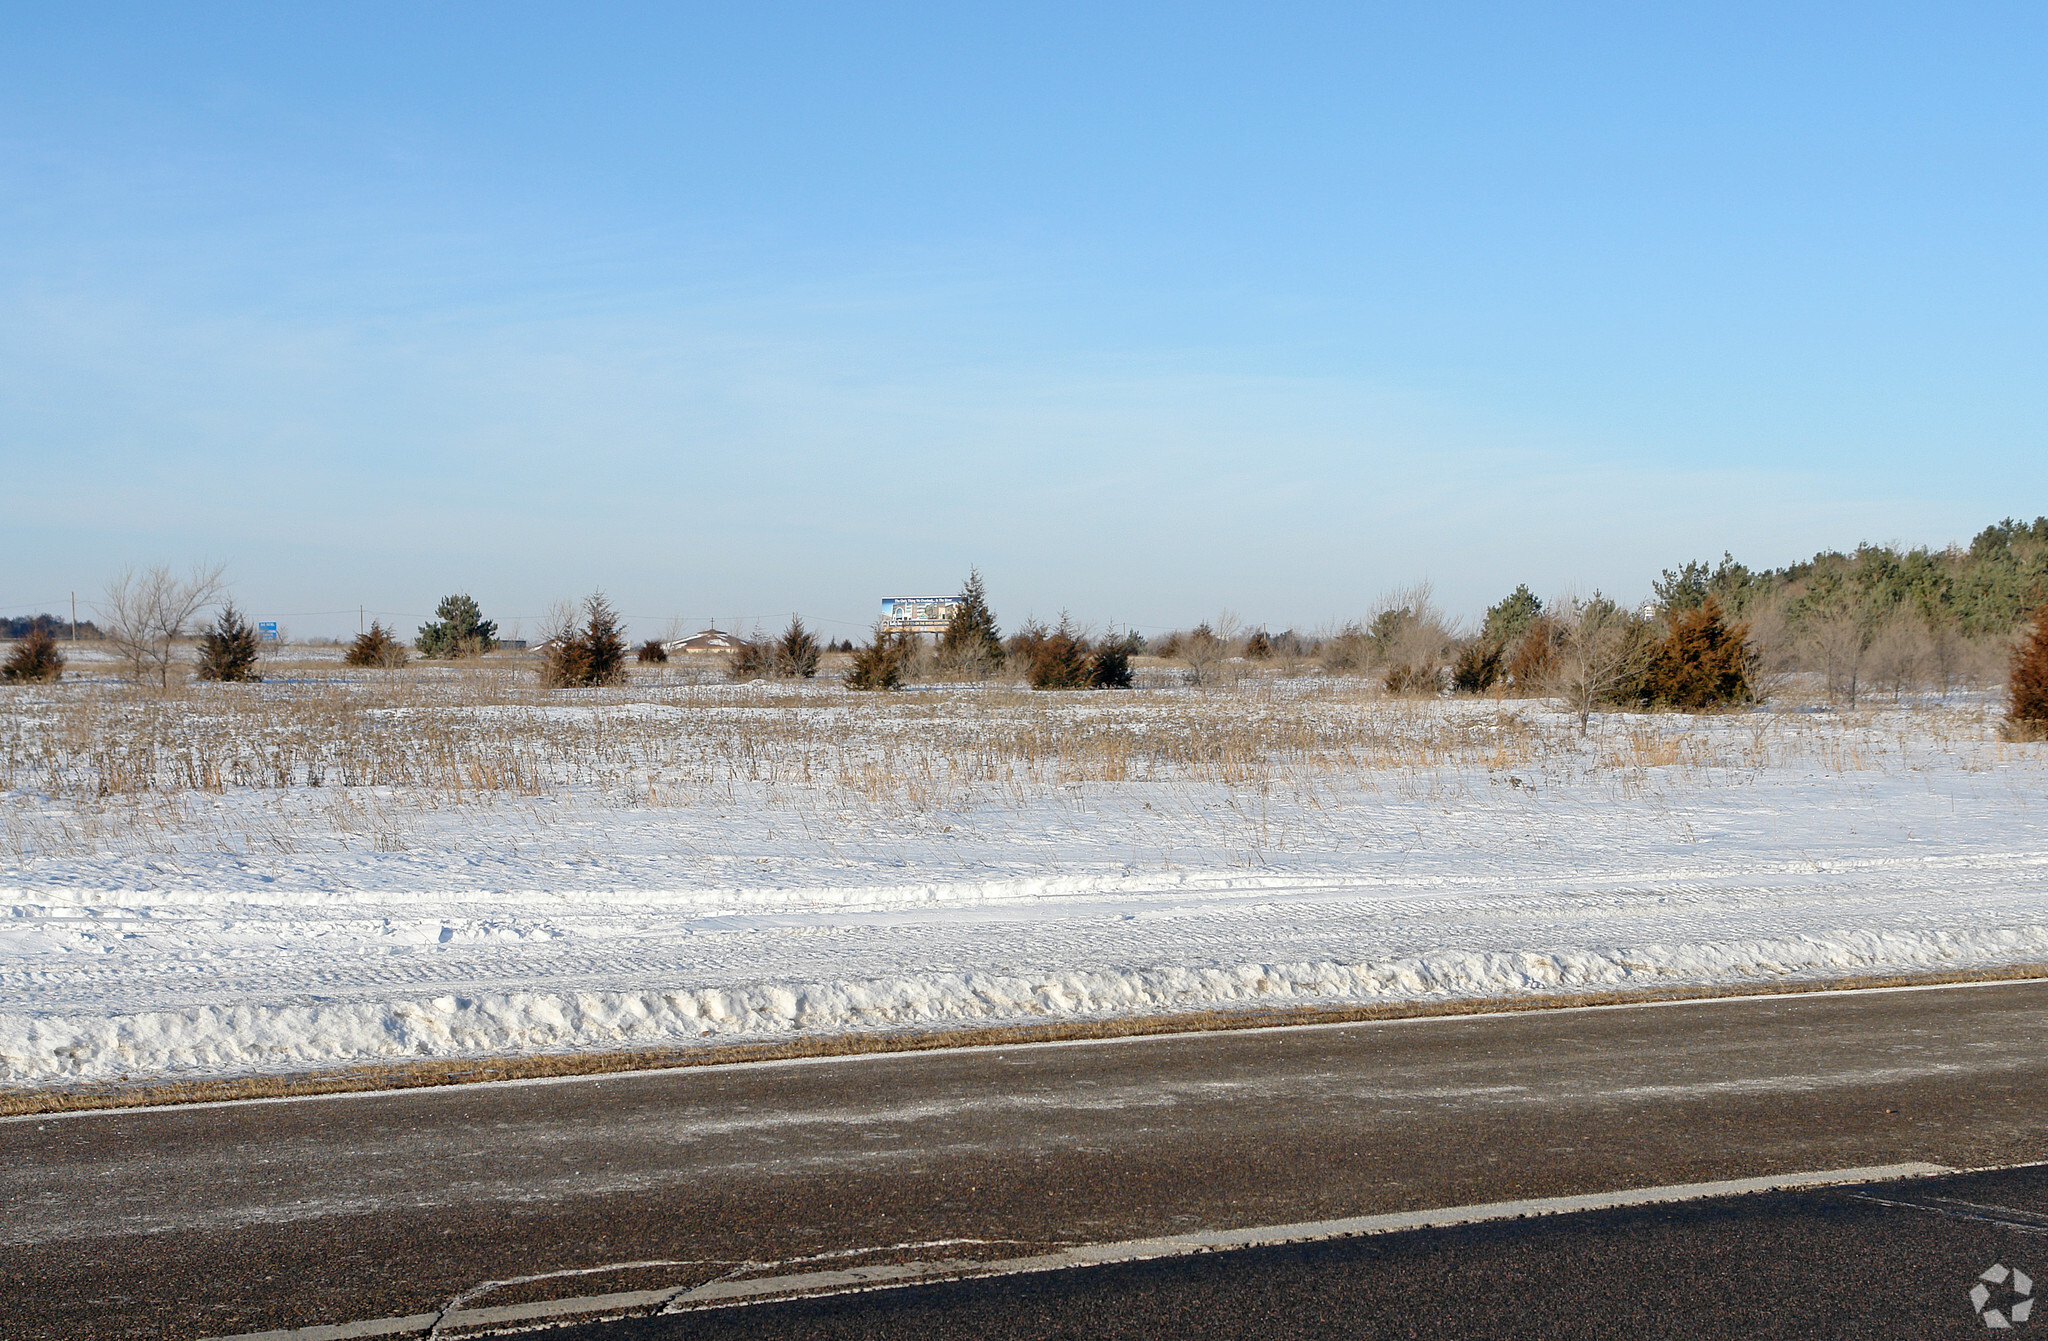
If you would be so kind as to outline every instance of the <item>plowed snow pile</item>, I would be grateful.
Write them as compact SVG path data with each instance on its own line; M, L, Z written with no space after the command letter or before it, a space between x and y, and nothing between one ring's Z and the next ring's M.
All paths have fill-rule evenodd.
M1249 1007L1732 983L2048 962L2048 750L2002 743L1984 706L1596 717L1590 737L1540 703L1393 703L1312 681L1235 690L1056 696L955 688L871 702L822 686L799 693L684 686L498 705L349 703L333 724L305 718L308 691L267 685L261 714L209 693L135 709L115 689L68 685L9 698L0 935L0 1076L13 1084L286 1071L373 1060L720 1043L818 1033ZM435 713L470 724L442 768L395 777L336 743ZM1241 759L1203 742L1250 730Z

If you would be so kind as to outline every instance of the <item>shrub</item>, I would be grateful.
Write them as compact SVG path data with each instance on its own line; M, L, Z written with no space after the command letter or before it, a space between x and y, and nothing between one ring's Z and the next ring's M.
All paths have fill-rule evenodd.
M728 656L726 671L729 678L735 681L746 681L765 678L772 674L774 662L774 648L768 641L757 633L755 636L742 640Z
M652 664L666 663L669 658L665 646L660 640L648 639L636 651L636 661L642 664Z
M373 621L368 631L358 635L351 643L344 657L345 664L356 667L398 668L404 666L408 660L406 648L379 622Z
M1049 629L1034 617L1027 617L1015 633L1005 643L1006 660L1014 665L1023 667L1027 674L1040 644L1049 634Z
M1725 626L1718 600L1710 595L1675 616L1665 636L1650 655L1641 679L1639 701L1691 711L1701 711L1738 702L1750 697L1749 673L1752 656L1746 644L1747 625Z
M848 689L860 691L892 691L901 683L903 664L908 648L906 637L877 624L870 645L854 651L852 664L842 681Z
M2017 736L2037 739L2048 732L2048 604L2042 604L2034 613L2032 631L2014 647L2008 684L2009 725Z
M65 660L49 628L38 624L30 629L27 636L18 641L0 669L0 681L27 683L44 683L57 681L63 673Z
M551 636L540 678L550 688L606 686L625 682L626 644L617 614L600 592L587 597L584 606L585 621L579 629L564 619Z
M482 654L496 647L497 628L494 622L483 619L479 606L468 594L447 595L438 603L434 622L419 627L415 648L425 657L453 659Z
M1446 620L1434 602L1429 584L1420 583L1384 598L1364 635L1371 649L1372 663L1384 666L1383 683L1394 693L1440 693L1446 679L1444 672L1454 657L1455 638Z
M1036 642L1027 672L1029 683L1036 689L1053 690L1088 688L1092 682L1091 647L1063 611L1057 626Z
M1452 686L1459 692L1476 694L1491 689L1501 676L1504 654L1503 646L1483 636L1468 643L1459 651L1452 670Z
M1363 627L1354 620L1323 640L1319 648L1319 658L1325 673L1340 674L1356 670L1364 666L1371 652L1372 643Z
M1383 685L1387 692L1394 694L1426 696L1440 694L1445 686L1443 672L1438 669L1396 663L1388 668L1383 678Z
M811 678L815 676L819 662L821 649L815 636L807 630L798 616L793 615L790 624L772 648L772 672L783 678Z
M1267 660L1271 658L1274 650L1272 641L1265 629L1261 628L1251 633L1245 640L1243 655L1250 660Z
M1186 668L1186 681L1197 686L1213 684L1225 669L1228 651L1227 645L1205 621L1187 633L1179 635L1175 655Z
M993 615L987 604L984 586L978 569L972 569L961 591L959 603L953 607L945 629L939 638L937 650L940 667L950 672L982 676L1000 671L1005 661L1004 646Z
M256 669L259 648L255 630L243 618L230 601L201 637L196 675L199 680L231 683L259 681L261 677Z
M1524 694L1542 693L1556 667L1565 630L1559 620L1547 614L1538 616L1530 622L1506 663L1505 674L1517 691Z

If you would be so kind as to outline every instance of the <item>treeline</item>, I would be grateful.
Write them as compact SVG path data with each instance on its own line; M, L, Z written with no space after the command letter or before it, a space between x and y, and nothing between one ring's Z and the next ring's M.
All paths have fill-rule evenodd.
M1545 599L1520 584L1469 625L1445 615L1425 585L1390 594L1362 618L1312 631L1271 630L1227 617L1154 638L1029 619L1005 636L978 571L969 572L944 632L929 640L877 625L864 644L824 642L795 615L780 636L742 639L726 660L733 679L814 679L827 652L849 658L842 681L855 690L889 690L913 681L1006 678L1046 690L1121 688L1133 683L1132 659L1149 655L1175 666L1186 683L1205 685L1273 671L1370 677L1390 693L1427 696L1451 693L1560 697L1583 717L1597 706L1709 707L1766 697L1797 675L1811 675L1831 698L1850 707L1869 694L2023 684L2016 633L2048 606L2048 516L1987 526L1970 544L1940 550L1867 544L1777 569L1752 570L1730 556L1664 570L1652 584L1654 600L1629 609L1602 595ZM178 575L165 568L126 572L107 588L103 628L87 621L76 632L113 644L137 679L168 683L173 648L203 607L219 606L226 594L218 567ZM540 674L548 686L620 684L632 657L620 618L599 592L548 617ZM496 648L498 629L466 592L445 596L409 647L379 622L353 640L344 657L352 667L398 668L417 655L452 661ZM59 677L72 625L45 614L4 621L17 645L0 675L12 681ZM202 633L197 672L201 679L256 679L255 637L230 602ZM666 661L665 644L650 639L636 651L640 663Z
M2048 516L2028 524L2008 519L1985 529L1966 547L1904 549L1866 543L1849 554L1831 550L1785 568L1752 570L1726 554L1718 563L1688 562L1653 581L1654 599L1631 611L1601 595L1546 603L1523 584L1487 609L1477 628L1462 626L1433 603L1426 585L1396 593L1359 620L1308 633L1241 628L1226 620L1158 637L1148 650L1184 663L1188 679L1199 682L1272 659L1288 669L1371 676L1395 693L1559 693L1562 660L1584 661L1599 643L1598 703L1688 706L1758 697L1800 674L1814 675L1831 698L1851 707L1870 693L1940 692L2003 681L2011 670L2014 634L2048 601ZM1576 687L1588 689L1581 663Z
M75 624L68 620L46 613L33 615L0 618L0 639L13 640L24 640L39 632L61 640L99 640L104 636L98 626L91 620L80 621Z
M2048 517L2037 517L2031 524L2008 519L1986 528L1966 547L1898 549L1888 545L1861 545L1853 552L1826 551L1805 562L1779 569L1752 571L1725 554L1718 565L1695 562L1664 572L1652 588L1661 607L1681 610L1695 607L1711 596L1736 618L1775 603L1794 624L1846 615L1871 628L1903 614L1964 639L2003 638L2022 625L2048 597Z

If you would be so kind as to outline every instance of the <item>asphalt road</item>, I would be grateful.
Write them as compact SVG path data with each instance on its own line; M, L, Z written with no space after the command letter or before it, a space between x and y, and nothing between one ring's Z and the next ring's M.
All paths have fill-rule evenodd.
M886 1341L906 1337L973 1337L999 1341L1250 1338L1271 1341L1377 1338L1758 1338L1983 1336L1985 1308L2016 1332L2035 1321L2030 1313L2012 1326L2014 1304L2048 1289L2048 1222L2048 1166L1816 1192L1738 1197L1650 1209L1611 1211L851 1294L570 1328L547 1334L565 1341Z
M926 1260L1010 1260L1095 1242L1911 1160L1965 1169L2048 1159L2048 982L1486 1017L901 1056L0 1123L0 1294L8 1337L216 1336L351 1320L434 1316L455 1299L492 1306ZM648 1335L825 1334L872 1335L909 1326L961 1335L1111 1335L1176 1329L1187 1335L1419 1335L1480 1334L1667 1334L1703 1300L1744 1297L1765 1334L1855 1334L1787 1310L1816 1288L1871 1301L1857 1319L1889 1319L1924 1292L1952 1311L1977 1257L2031 1231L1819 1191L1177 1259L732 1309L636 1324ZM1879 1285L1944 1234L1954 1251L1894 1296ZM2044 1205L2028 1183L1984 1194L2015 1210ZM1320 1322L1302 1310L1343 1281ZM1615 1313L1616 1292L1645 1301L1638 1316ZM1636 1329L1599 1333L1594 1320L1628 1316ZM887 1311L938 1308L912 1324Z

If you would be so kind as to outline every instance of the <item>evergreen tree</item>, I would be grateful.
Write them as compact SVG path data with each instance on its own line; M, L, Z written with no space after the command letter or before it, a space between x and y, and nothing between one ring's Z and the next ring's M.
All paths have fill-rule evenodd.
M435 621L420 628L414 645L422 655L431 658L459 658L488 652L496 646L497 630L495 623L483 619L479 606L468 594L447 595L440 602L435 613Z
M199 680L225 682L253 682L261 679L256 669L259 651L255 632L230 601L201 638L197 671Z
M901 681L902 664L908 650L905 637L878 624L874 630L871 643L853 652L853 661L843 681L847 688L860 691L886 691L896 689Z
M625 681L627 645L617 615L601 593L594 593L584 602L585 622L582 628L564 627L553 637L542 673L543 682L552 687L587 687L619 684Z
M1710 594L1698 604L1678 615L1651 655L1641 681L1640 696L1643 701L1693 712L1729 705L1749 698L1751 654L1746 644L1748 625L1726 626L1718 600Z
M821 652L817 639L806 628L799 617L793 614L790 624L773 646L774 673L784 678L812 678L816 674Z
M49 627L42 624L34 624L15 646L0 669L0 681L24 683L54 682L61 677L66 662Z
M1516 642L1542 612L1544 603L1523 584L1518 584L1515 591L1487 610L1481 633L1481 640L1503 650Z
M1504 645L1490 640L1483 635L1479 638L1465 645L1456 656L1452 672L1452 687L1463 693L1481 693L1493 687L1500 677L1504 658Z
M940 663L950 670L980 675L991 674L1001 669L1005 661L1003 641L993 615L988 606L982 579L978 569L972 569L938 643Z
M759 633L758 629L753 635L739 641L737 646L727 655L726 670L728 678L740 682L765 678L773 673L775 656L773 644Z
M1096 647L1089 658L1088 679L1090 687L1098 689L1130 688L1134 680L1130 664L1130 643L1128 639L1109 638Z
M592 685L611 685L625 682L627 643L617 614L599 591L587 598L585 605L587 621L583 636L588 666L588 683Z
M2035 609L2032 632L2015 647L2008 688L2010 724L2015 734L2028 738L2038 738L2048 731L2048 603Z
M368 631L359 635L351 644L344 658L345 664L357 667L399 668L406 664L407 658L406 650L393 635L378 622L373 621Z
M1038 642L1028 672L1029 682L1037 689L1076 689L1089 687L1092 683L1091 648L1063 611L1058 625Z

